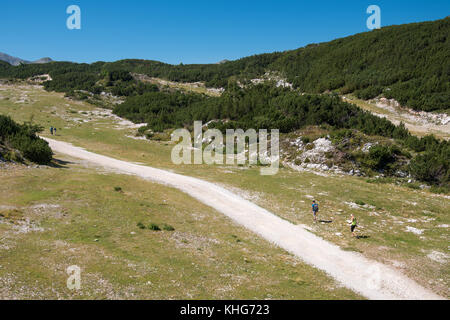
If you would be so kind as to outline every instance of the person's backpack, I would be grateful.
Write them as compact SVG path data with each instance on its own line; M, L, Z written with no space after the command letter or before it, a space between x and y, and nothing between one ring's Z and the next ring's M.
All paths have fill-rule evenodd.
M318 205L319 204L315 203L312 205L313 211L318 211L319 207L318 209Z

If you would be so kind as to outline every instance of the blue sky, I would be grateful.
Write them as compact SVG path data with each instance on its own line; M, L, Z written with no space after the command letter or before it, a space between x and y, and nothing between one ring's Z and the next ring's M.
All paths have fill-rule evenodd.
M366 1L362 0L323 1L280 0L276 1L260 0L204 0L178 1L128 0L124 1L112 0L1 0L0 13L0 51L28 60L49 56L56 60L83 62L112 61L127 58L151 59L172 63L212 63L225 59L231 60L258 53L280 51L301 47L310 43L322 42L366 31L367 7L373 3L381 8L382 26L440 19L450 15L450 0L419 1L409 0ZM80 6L82 13L82 30L68 30L66 26L66 8L72 4Z

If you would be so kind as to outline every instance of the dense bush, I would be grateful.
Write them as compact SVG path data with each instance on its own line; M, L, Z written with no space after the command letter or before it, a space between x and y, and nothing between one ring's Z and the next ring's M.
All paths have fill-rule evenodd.
M27 159L33 162L40 164L48 164L52 159L52 152L45 140L32 138L29 136L20 134L12 137L11 142L13 147L21 151L22 155Z
M132 96L141 95L148 92L155 92L159 91L158 87L153 84L146 84L141 82L135 81L131 81L125 82L119 81L111 84L110 88L109 86L103 89L110 92L116 96L123 96L128 97Z
M9 117L0 115L0 142L4 145L14 148L20 151L23 157L33 162L40 164L48 164L52 159L52 151L45 140L38 137L36 133L43 130L40 127L27 123L20 125L16 123Z
M68 73L54 75L52 81L48 81L44 83L45 89L47 90L61 92L66 92L70 90L80 90L91 91L92 88L96 86L96 83L99 79L97 75L93 73L68 72Z
M144 224L142 222L138 222L137 225L138 228L141 229L145 229L146 228Z
M218 121L210 125L223 131L230 128L278 129L285 134L308 125L317 125L326 124L332 127L358 129L369 135L379 135L393 137L409 135L405 127L397 127L387 120L375 116L353 105L341 101L338 97L326 95L321 96L313 95L301 95L294 91L284 88L278 88L268 84L261 84L244 89L235 85L229 87L221 97L215 98L197 94L191 94L160 92L149 93L129 98L122 104L117 106L114 111L117 115L128 118L135 122L146 122L152 131L162 131L168 128L182 127L192 125L193 121L197 120L205 122L220 119L227 119L227 122Z
M175 231L175 228L170 225L166 224L163 224L163 230L168 231Z
M377 145L372 147L371 147L365 161L368 167L372 169L378 170L382 170L386 169L389 165L395 161L395 152L393 146Z
M120 80L125 82L132 81L133 79L133 78L129 72L122 70L116 70L108 73L108 81L112 82Z
M192 125L192 121L196 116L191 113L200 108L208 108L210 101L212 105L217 100L214 98L210 98L197 94L185 94L178 92L168 93L170 92L148 92L144 94L128 98L124 103L117 106L113 111L118 115L129 119L137 123L148 122L148 127L157 132L161 132L168 128L181 127L188 124ZM196 120L202 120L202 118L196 118Z
M450 150L447 148L446 154L440 155L435 153L429 152L419 155L412 160L410 164L410 171L413 176L418 180L427 182L431 184L436 185L447 187L450 187L450 177L449 168Z
M372 99L376 97L382 93L383 89L381 86L372 86L367 88L356 91L355 93L358 98L366 100Z
M156 231L161 231L161 229L158 225L154 223L150 223L150 225L148 227L149 230Z

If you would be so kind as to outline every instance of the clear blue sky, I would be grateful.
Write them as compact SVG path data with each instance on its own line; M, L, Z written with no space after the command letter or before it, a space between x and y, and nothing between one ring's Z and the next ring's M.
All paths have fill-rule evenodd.
M225 59L231 60L254 54L298 48L308 44L326 41L366 31L367 7L372 4L380 5L382 16L382 26L440 19L450 15L450 0L415 1L411 0L340 0L317 0L313 1L291 0L190 0L179 1L161 0L68 0L1 0L0 11L0 51L27 60L33 60L48 56L56 60L67 60L79 62L112 61L127 58L136 58L156 60L172 63L212 63ZM82 13L82 30L68 30L66 26L66 8L73 4L80 6Z

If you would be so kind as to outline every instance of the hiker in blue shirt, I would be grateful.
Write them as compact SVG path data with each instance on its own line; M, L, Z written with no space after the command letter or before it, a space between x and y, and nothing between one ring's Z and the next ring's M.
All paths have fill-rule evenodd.
M317 217L319 209L319 205L317 204L315 200L313 200L312 205L312 209L314 217L314 222L316 223L317 221Z
M54 130L52 126L51 125L50 130L51 135L53 135L53 130Z

